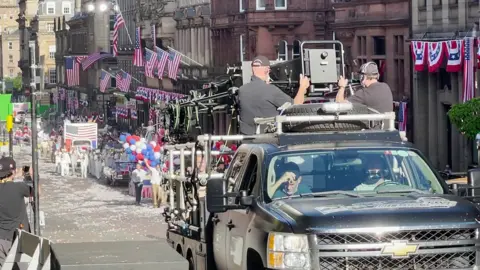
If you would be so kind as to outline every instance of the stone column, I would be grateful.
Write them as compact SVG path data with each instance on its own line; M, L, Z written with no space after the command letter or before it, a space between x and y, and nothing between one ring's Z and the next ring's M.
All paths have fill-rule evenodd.
M426 10L427 22L427 26L429 26L433 25L433 0L426 0Z
M448 31L449 25L449 0L441 0L442 2L442 27L444 31Z
M447 124L448 122L445 108L442 100L438 99L437 106L437 118L438 120L437 125L437 129L436 133L438 136L438 142L437 140L438 148L438 169L443 170L446 166L448 162L448 135L446 131L448 130Z
M451 150L452 157L451 158L452 162L451 166L452 170L456 171L461 170L460 165L460 160L462 148L461 145L461 135L458 131L454 125L452 125L451 132L451 136L452 140L451 145L452 149ZM452 104L458 103L460 99L461 90L463 85L462 79L463 73L459 72L457 73L452 73Z
M428 91L427 72L414 72L413 77L413 110L415 113L415 117L413 117L414 131L413 139L415 144L423 153L427 154L428 148L428 138L427 134L428 120L428 108L427 104L428 100Z
M195 46L196 46L195 42L194 33L194 27L193 29L191 25L189 26L190 42L190 48L187 55L188 57L193 58L193 54Z
M205 32L206 39L205 42L205 63L208 67L211 63L211 48L212 42L210 33L210 29L207 27L204 28Z
M204 33L203 26L201 25L197 28L198 38L198 61L200 64L204 64L204 53L205 55L204 48L205 42L204 37Z
M418 1L411 1L411 16L412 30L415 32L418 28L419 23L418 22L419 13L418 6Z
M438 135L436 134L437 128L437 88L437 73L427 73L428 77L428 90L426 89L424 90L428 91L428 108L428 132L425 134L428 134L428 156L433 165L438 168Z
M470 0L458 0L458 24L457 28L460 29L464 29L466 26L466 21L468 17L466 7L468 3L466 2ZM470 26L469 27L470 29Z

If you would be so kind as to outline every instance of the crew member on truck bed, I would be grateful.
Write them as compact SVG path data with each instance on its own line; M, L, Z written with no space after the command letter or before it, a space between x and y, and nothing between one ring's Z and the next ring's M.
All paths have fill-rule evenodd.
M363 89L355 92L356 94L345 99L345 88L348 84L348 80L342 77L341 76L338 82L339 89L336 98L336 102L348 102L362 104L381 113L389 112L393 112L393 99L392 92L389 86L385 83L378 81L380 75L377 64L374 62L367 62L361 66L359 71L360 79Z
M277 116L279 113L277 109L286 103L289 102L293 104L304 104L304 96L310 84L309 79L301 74L299 82L300 85L297 93L294 99L283 92L277 87L268 83L270 70L270 61L264 56L256 56L252 62L252 73L253 73L251 81L238 89L238 98L240 110L240 133L246 135L251 135L255 134L256 128L254 121L254 117L264 118Z

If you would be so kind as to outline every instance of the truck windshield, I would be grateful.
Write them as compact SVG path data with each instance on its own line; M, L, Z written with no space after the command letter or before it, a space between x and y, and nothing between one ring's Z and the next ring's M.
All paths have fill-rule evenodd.
M321 151L313 151L298 153L281 154L273 157L268 167L267 190L270 200L292 196L323 194L335 195L338 190L338 195L352 194L365 195L373 195L387 193L419 192L424 193L443 194L444 190L437 177L423 159L416 152L409 149L347 149L343 150Z

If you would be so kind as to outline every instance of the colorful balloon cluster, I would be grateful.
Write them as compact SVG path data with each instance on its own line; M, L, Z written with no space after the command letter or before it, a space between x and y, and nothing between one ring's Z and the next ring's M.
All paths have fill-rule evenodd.
M128 155L129 161L133 162L137 162L142 161L147 163L153 167L160 163L161 153L161 146L153 141L149 143L146 142L146 139L135 135L125 134L122 134L119 139L123 143L123 147Z

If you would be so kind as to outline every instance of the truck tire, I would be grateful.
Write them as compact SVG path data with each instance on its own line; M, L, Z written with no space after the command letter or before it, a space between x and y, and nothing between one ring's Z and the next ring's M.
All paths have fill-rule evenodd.
M310 123L306 122L300 123L284 123L283 126L284 131L295 132L302 132L325 131L353 131L358 130L369 129L369 121L344 121L340 122L332 122ZM301 116L324 115L333 115L324 112L320 110L320 104L304 104L300 105L294 105L288 108L284 111L282 115L289 116ZM367 106L359 104L353 104L353 110L345 113L341 113L341 115L364 114L372 114L372 111L369 110Z

